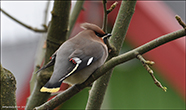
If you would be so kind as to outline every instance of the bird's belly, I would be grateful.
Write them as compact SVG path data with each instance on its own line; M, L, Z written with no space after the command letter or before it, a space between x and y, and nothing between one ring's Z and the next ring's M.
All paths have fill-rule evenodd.
M84 72L84 70L82 70L78 72L73 74L64 80L63 82L71 85L78 84L80 84L84 82L92 73L93 72Z

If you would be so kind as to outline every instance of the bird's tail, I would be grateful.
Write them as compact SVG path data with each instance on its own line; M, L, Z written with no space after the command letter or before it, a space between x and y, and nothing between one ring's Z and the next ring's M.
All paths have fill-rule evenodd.
M60 86L62 82L62 81L54 83L52 83L48 81L40 90L40 92L50 92L48 93L58 92L60 90Z

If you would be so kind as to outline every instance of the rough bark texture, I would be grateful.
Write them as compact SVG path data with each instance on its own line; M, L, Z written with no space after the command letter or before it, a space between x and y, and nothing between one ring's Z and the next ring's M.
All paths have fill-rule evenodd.
M16 101L16 95L15 97L16 89L16 81L14 75L8 70L2 67L2 65L0 65L1 67L1 73L0 86L1 90L0 95L1 93L1 102L0 104L1 110L5 110L6 108L6 110L10 109L13 110L17 110Z
M45 64L49 61L51 56L59 47L62 43L66 41L66 36L68 29L68 22L70 9L71 1L60 1L56 0L54 3L54 7L51 13L52 15L52 19L49 25L48 33L47 38L47 45L45 57ZM33 91L28 99L28 101L26 105L26 110L31 109L42 104L47 101L50 96L50 93L42 93L40 92L40 88L48 81L51 75L53 70L53 66L41 71L38 75L37 80L34 87Z

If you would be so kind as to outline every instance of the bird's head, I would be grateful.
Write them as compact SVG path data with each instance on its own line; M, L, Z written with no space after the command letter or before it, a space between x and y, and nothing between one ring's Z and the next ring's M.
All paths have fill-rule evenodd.
M82 23L81 26L81 28L86 29L93 30L97 36L103 40L105 44L106 40L112 35L110 33L106 33L98 26L94 24L88 23Z

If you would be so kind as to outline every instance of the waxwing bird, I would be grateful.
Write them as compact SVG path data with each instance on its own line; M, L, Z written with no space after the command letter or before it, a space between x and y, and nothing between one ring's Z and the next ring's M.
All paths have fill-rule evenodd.
M70 84L70 85L79 84L83 83L94 71L102 65L103 65L107 58L108 54L108 50L106 45L104 42L107 38L111 36L111 34L108 34L104 32L101 28L94 24L88 23L84 23L80 25L84 30L78 33L77 35L63 43L55 53L53 54L50 62L42 68L39 71L44 69L50 66L54 65L54 70L52 75L48 82L39 90L42 92L55 92L59 91L61 83L64 82Z

